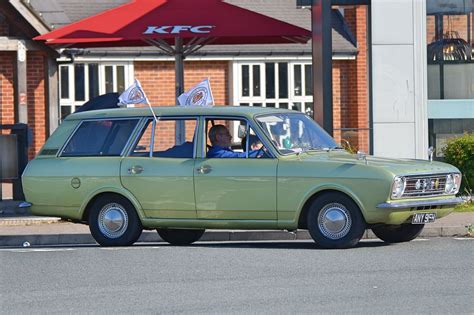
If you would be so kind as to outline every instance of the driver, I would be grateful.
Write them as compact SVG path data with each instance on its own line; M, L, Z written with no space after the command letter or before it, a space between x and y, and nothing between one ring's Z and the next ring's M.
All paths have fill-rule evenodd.
M235 152L230 148L231 144L232 137L228 129L223 125L214 125L209 131L209 139L212 145L207 154L207 158L244 158L247 156L246 152ZM255 158L255 157L259 158L264 155L264 150L262 146L258 149L248 151L248 156Z

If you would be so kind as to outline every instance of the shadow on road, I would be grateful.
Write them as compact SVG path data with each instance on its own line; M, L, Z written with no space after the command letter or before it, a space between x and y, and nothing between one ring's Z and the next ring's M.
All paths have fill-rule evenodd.
M236 241L232 242L200 242L187 246L190 247L221 248L250 248L254 249L258 248L267 249L292 249L319 250L329 250L324 248L318 247L314 242L310 241ZM380 241L375 240L371 241L364 241L360 242L354 247L349 249L370 248L390 246L391 244ZM165 243L163 246L173 246Z
M189 247L196 248L226 248L273 249L315 250L332 250L319 247L312 241L300 241L297 240L293 241L208 241L198 242L191 245L183 246L176 246L163 242L157 242L137 243L132 246L126 247L101 247L96 244L79 244L41 245L34 245L30 247L13 246L1 247L1 249L31 249L76 248L84 248L121 249L146 247L152 247L185 248ZM363 240L354 247L345 250L356 250L360 248L369 248L384 247L392 245L378 240Z

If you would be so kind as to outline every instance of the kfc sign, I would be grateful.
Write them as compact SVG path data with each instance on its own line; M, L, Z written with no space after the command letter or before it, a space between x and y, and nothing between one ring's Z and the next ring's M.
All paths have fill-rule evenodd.
M192 33L210 33L212 28L216 27L214 26L205 25L201 26L178 25L174 26L148 26L147 30L142 34L155 34L153 33L162 34L178 34L184 31L188 31Z

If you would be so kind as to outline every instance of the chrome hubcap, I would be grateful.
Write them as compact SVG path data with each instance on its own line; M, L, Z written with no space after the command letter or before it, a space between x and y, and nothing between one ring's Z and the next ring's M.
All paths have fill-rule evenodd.
M351 227L352 223L351 217L349 212L344 205L337 203L331 203L322 208L318 216L318 226L321 233L326 237L330 239L335 240L340 239L347 235Z
M106 205L100 210L98 219L98 223L99 229L103 235L109 238L113 239L121 237L125 232L128 226L128 216L123 206L119 204L115 203L111 203Z

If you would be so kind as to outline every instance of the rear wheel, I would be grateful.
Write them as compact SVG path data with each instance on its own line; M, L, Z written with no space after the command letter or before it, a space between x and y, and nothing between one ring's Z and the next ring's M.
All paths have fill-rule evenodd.
M163 240L173 245L182 246L191 244L197 241L201 238L205 231L206 230L200 230L178 229L157 229L158 233Z
M381 225L373 227L372 230L375 235L382 240L389 243L394 243L407 242L412 240L419 236L424 226L423 224L403 224L401 225Z
M323 195L314 200L310 207L308 214L307 223L309 232L314 241L320 246L326 248L346 248L355 246L361 238L365 230L365 222L358 207L351 198L343 194L335 192L331 192Z
M142 232L142 226L138 216L134 207L126 198L116 195L106 195L96 200L90 209L88 221L91 233L95 240L102 246L126 246L131 245L138 239Z

